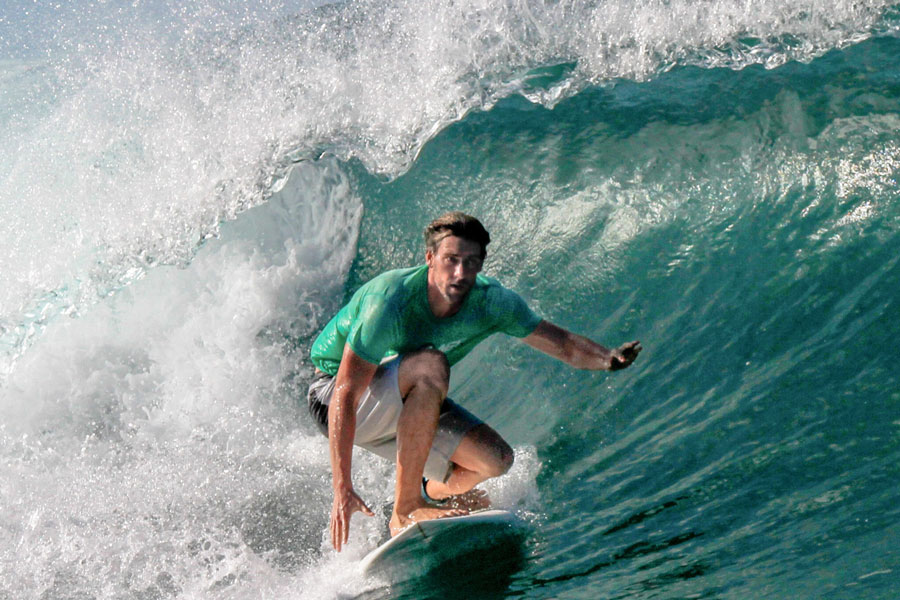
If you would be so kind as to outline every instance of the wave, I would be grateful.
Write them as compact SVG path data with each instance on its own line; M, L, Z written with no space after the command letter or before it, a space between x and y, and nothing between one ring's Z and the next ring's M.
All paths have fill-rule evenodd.
M514 93L549 107L591 85L622 79L646 79L679 64L739 67L808 59L873 34L897 29L896 12L888 2L818 4L804 1L737 4L728 2L554 3L511 1L445 3L369 2L290 5L286 3L224 4L202 3L181 9L163 1L110 11L104 2L46 6L0 20L7 59L3 64L4 103L0 108L0 143L10 150L0 162L1 240L0 338L8 366L56 314L73 315L145 275L155 265L185 265L204 242L218 234L220 224L269 198L274 183L295 160L329 155L361 161L369 172L393 178L407 170L429 139L473 110L485 110Z
M753 596L763 584L818 586L822 551L839 564L861 547L877 557L836 583L876 585L889 545L896 470L896 371L890 355L873 352L896 339L898 130L896 88L897 8L888 4L735 3L362 3L320 5L142 5L111 12L99 1L83 11L41 6L39 40L59 24L57 41L28 46L1 64L0 145L14 150L0 156L0 343L4 344L0 409L0 521L3 588L22 596L165 597L317 597L380 594L351 572L356 557L382 535L386 516L355 522L350 554L327 552L328 460L325 444L302 413L308 344L350 290L380 270L421 261L421 225L443 209L462 207L484 219L493 236L486 269L523 294L542 315L608 343L639 336L648 349L625 378L571 372L505 340L490 340L454 370L453 395L517 444L516 470L489 489L499 503L540 515L542 533L516 586L564 595L569 585L603 594L658 594L662 586L676 594ZM361 455L354 483L381 510L390 498L391 466Z

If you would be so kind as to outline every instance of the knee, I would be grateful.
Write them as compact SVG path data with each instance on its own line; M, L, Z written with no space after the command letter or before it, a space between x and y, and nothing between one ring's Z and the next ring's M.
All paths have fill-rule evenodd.
M450 370L449 361L443 353L437 350L427 349L405 356L400 366L400 382L401 392L404 397L415 387L420 388L428 388L440 395L441 401L446 396L449 388Z
M492 443L491 453L487 455L480 469L484 476L488 478L492 478L499 477L507 473L512 468L514 461L514 450L501 438Z
M513 466L515 457L513 449L502 439L501 443L497 446L496 450L495 473L491 474L492 477L498 477L507 473Z

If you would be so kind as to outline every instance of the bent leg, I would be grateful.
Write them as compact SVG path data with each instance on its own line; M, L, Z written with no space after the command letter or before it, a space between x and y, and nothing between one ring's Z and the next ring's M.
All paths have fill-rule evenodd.
M440 499L466 493L485 480L502 475L509 471L514 461L514 452L507 442L494 430L485 423L471 429L465 436L452 456L453 467L450 475L446 482L430 480L426 491L431 498Z
M397 426L397 467L394 508L390 523L392 536L413 522L466 513L462 510L449 508L435 508L423 501L420 492L420 484L426 460L432 444L437 426L441 407L449 385L449 365L444 355L438 351L426 350L404 357L399 369L399 385L404 404Z

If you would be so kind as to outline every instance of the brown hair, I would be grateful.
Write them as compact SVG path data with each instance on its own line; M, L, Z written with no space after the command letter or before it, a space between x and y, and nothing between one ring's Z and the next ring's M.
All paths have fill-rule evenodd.
M445 238L453 235L481 245L481 259L486 258L486 247L490 242L489 234L477 218L458 211L452 211L444 214L434 220L425 228L424 235L426 249L436 252L438 244Z

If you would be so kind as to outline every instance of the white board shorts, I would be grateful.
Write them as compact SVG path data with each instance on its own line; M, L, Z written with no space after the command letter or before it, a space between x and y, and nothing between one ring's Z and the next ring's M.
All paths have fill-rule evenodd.
M382 363L378 368L369 386L360 399L356 414L356 427L354 444L389 460L396 461L396 439L397 425L403 405L398 376L401 357L396 357ZM450 476L453 465L451 458L464 437L472 428L483 423L480 419L447 397L442 404L437 429L424 469L424 476L444 483ZM335 377L317 371L317 376L309 386L308 397L309 411L320 430L327 436L328 408L335 386Z

